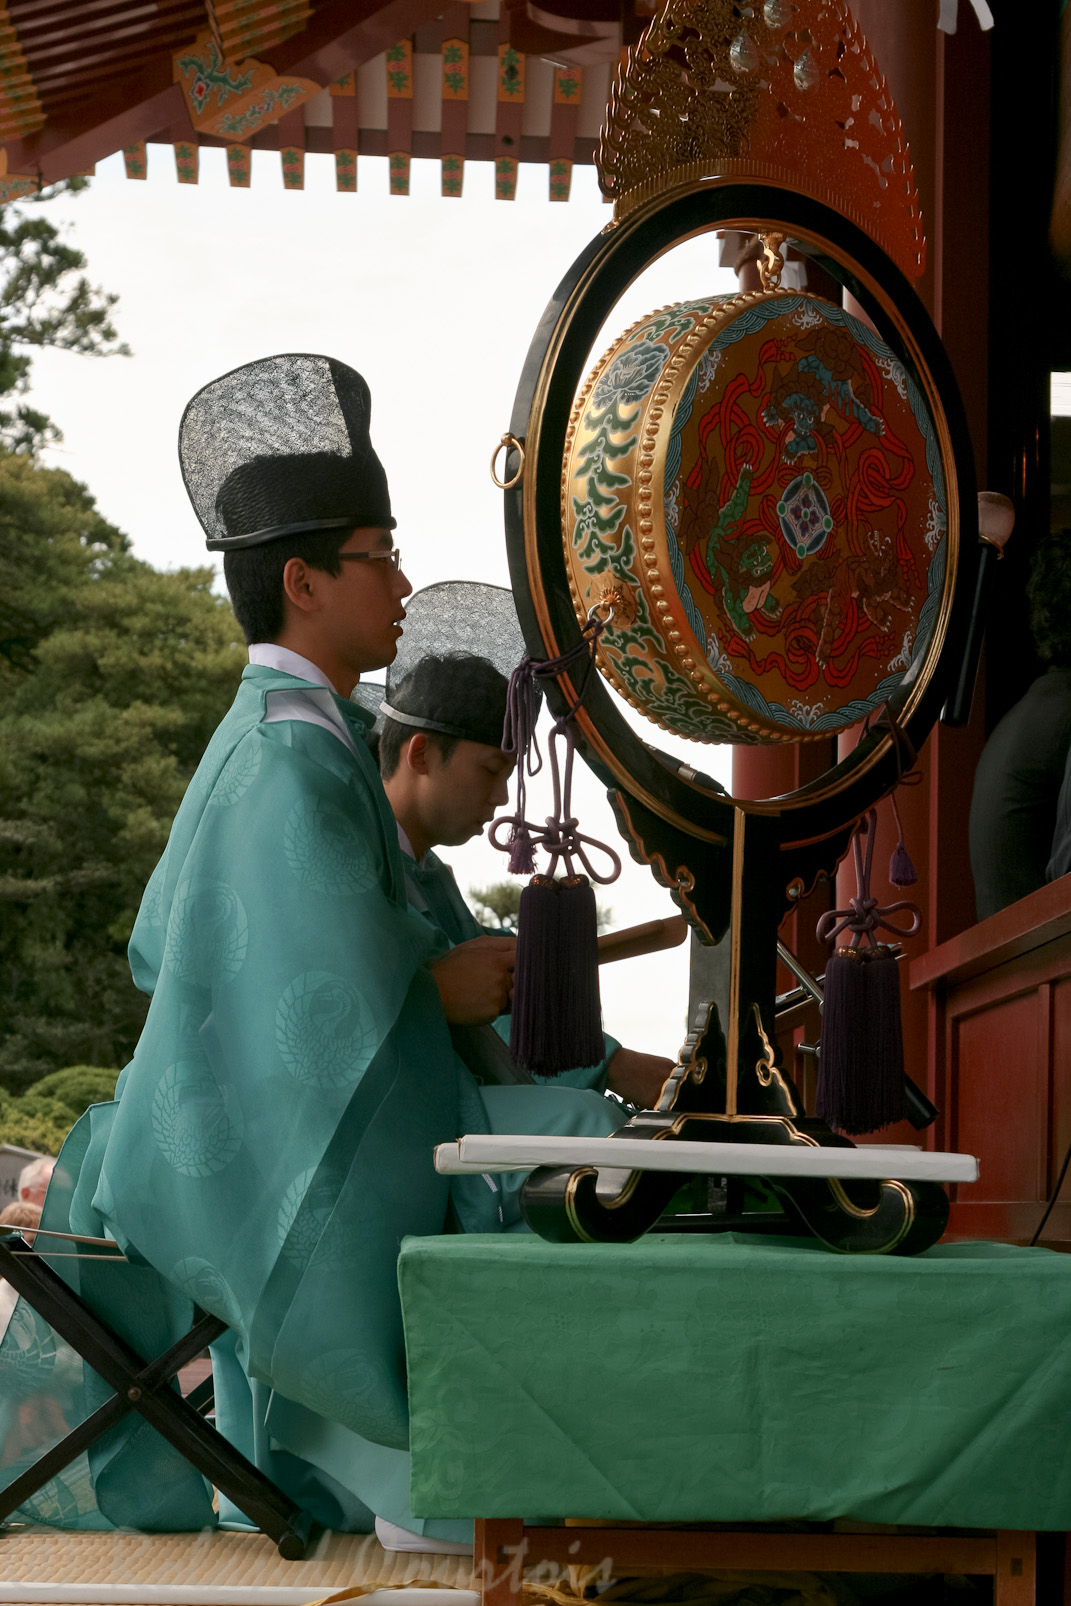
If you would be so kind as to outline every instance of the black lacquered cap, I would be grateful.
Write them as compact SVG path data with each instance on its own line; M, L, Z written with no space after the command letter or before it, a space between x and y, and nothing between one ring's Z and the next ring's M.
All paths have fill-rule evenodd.
M314 354L281 354L245 365L207 384L187 405L179 430L179 454L184 481L211 551L240 548L307 531L377 527L394 528L386 476L369 438L370 394L363 376L338 360Z
M428 586L407 599L404 629L395 660L388 668L386 684L359 682L352 695L380 721L387 716L410 728L428 730L498 747L501 743L508 678L526 651L511 590L482 582L450 581ZM471 682L474 698L469 703L458 691L467 676ZM458 660L466 660L469 668L462 669Z

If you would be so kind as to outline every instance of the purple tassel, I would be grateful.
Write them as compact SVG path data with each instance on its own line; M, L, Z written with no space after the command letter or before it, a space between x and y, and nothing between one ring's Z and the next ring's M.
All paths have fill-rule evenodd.
M916 884L918 880L918 875L903 842L899 841L890 861L889 872L889 880L892 885L902 888Z
M605 623L592 612L577 643L559 658L539 664L526 657L511 676L502 747L517 754L517 806L512 818L496 820L489 834L493 846L509 852L509 871L519 874L533 874L537 846L549 855L548 874L534 874L520 897L510 1040L512 1057L526 1070L545 1077L600 1063L604 1053L599 995L596 903L589 877L605 884L620 875L620 861L614 850L579 831L571 800L575 749L571 726L594 668L597 640ZM575 699L555 721L549 737L549 758L554 804L543 828L531 826L525 818L526 777L536 774L541 764L534 737L537 710L536 676L549 680L568 670L575 676ZM596 848L609 858L611 874L599 876L588 856Z
M559 912L560 1041L558 1051L559 1070L597 1065L604 1056L599 979L596 899L594 891L586 876L565 877L560 883Z
M825 970L816 1113L833 1128L851 1135L867 1134L904 1117L904 1072L898 965L893 948L881 943L873 947L837 948Z
M552 1005L550 999L558 952L559 890L557 880L537 874L521 892L518 921L518 933L511 1013L510 1053L524 1069L541 1073L550 1049Z
M534 846L526 823L520 822L514 824L509 837L509 848L508 869L510 873L520 875L533 875L535 870Z
M818 920L817 937L836 944L837 938L850 933L851 946L837 946L826 967L820 1045L817 1114L831 1126L849 1134L868 1133L903 1117L904 1111L904 1073L899 981L895 949L876 940L876 931L883 928L899 938L915 935L922 924L921 910L905 899L881 908L869 892L876 831L876 811L870 810L852 840L858 890L846 909L829 911ZM910 914L910 926L893 923L889 917L900 910ZM899 850L907 861L901 834ZM861 846L866 837L865 858Z
M902 825L896 799L896 789L889 795L898 834L897 846L890 860L889 881L894 886L901 888L917 884L918 879L917 873L904 844Z
M604 1053L599 1000L597 922L594 893L585 876L559 880L537 874L521 894L511 1022L510 1049L515 1061L536 1075L552 1076L574 1067L597 1064Z

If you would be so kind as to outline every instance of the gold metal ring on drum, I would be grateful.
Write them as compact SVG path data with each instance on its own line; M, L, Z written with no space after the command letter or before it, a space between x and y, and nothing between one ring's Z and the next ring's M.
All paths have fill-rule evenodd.
M523 445L512 432L505 432L493 452L490 464L491 478L496 487L502 490L511 490L519 484L523 476L525 464L525 453ZM499 455L505 447L507 451L512 448L519 454L519 466L512 478L505 480L499 478L496 471L496 463Z

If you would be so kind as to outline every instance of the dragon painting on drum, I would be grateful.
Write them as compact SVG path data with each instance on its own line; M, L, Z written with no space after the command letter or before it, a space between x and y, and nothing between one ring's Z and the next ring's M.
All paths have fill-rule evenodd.
M642 320L619 338L582 388L572 418L561 502L567 560L577 613L606 603L610 616L599 650L604 669L631 701L676 733L708 740L806 740L841 730L880 708L924 650L939 604L945 567L946 500L934 424L913 377L867 325L841 308L803 293L776 291L686 303Z

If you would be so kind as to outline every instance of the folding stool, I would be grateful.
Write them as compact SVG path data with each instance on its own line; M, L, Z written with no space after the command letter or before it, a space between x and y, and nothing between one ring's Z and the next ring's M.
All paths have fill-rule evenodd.
M0 1492L0 1523L130 1411L139 1413L155 1430L274 1541L283 1559L302 1560L311 1537L312 1519L238 1451L204 1418L213 1401L211 1377L184 1398L172 1385L178 1371L226 1330L226 1322L198 1311L188 1333L159 1356L149 1362L113 1331L19 1234L0 1239L0 1274L115 1393Z

